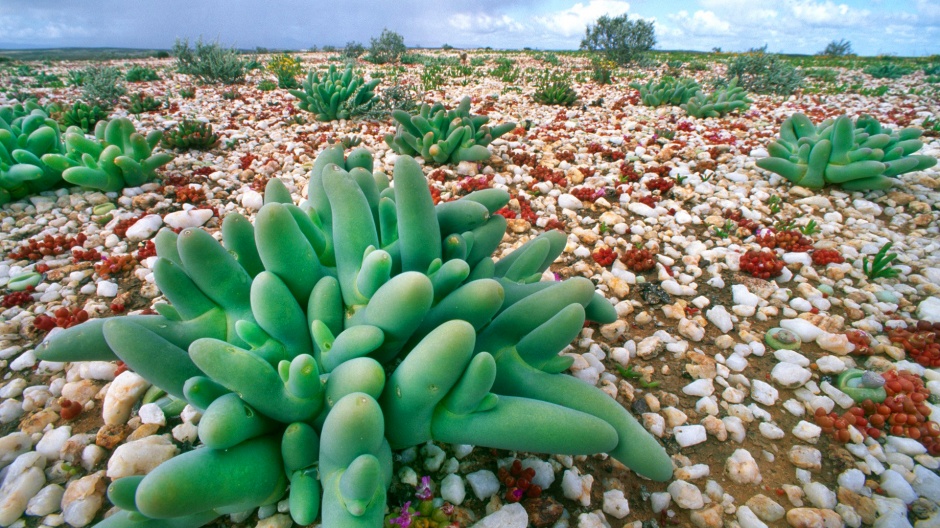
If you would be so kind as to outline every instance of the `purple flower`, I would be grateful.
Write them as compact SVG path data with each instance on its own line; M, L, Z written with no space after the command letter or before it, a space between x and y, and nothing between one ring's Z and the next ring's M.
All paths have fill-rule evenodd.
M409 512L409 510L412 502L408 501L402 506L401 510L401 514L397 517L390 520L389 523L393 525L397 525L403 528L409 528L412 522L413 514Z
M418 499L426 501L427 500L431 500L433 497L433 493L431 489L431 481L429 476L423 476L420 483L418 485L416 490L415 495Z

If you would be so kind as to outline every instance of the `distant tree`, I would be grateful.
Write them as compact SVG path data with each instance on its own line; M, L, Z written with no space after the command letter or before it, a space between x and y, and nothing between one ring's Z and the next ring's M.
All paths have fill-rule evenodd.
M445 43L441 46L441 50L446 51L452 50L454 49L453 46L450 45Z
M353 59L357 58L365 52L365 47L360 43L356 41L348 41L343 50L343 56L347 58Z
M337 50L336 46L332 45L325 45L321 48L323 52L336 52Z
M370 41L370 57L371 61L377 64L383 64L398 61L406 50L403 36L395 32L385 28L378 38L372 38Z
M654 22L639 19L631 20L625 14L620 16L612 18L606 15L600 17L595 24L587 27L585 36L581 43L580 48L584 50L595 51L600 51L606 54L608 59L620 65L625 65L637 60L646 52L652 49L656 43Z
M851 42L844 39L837 41L833 40L825 47L826 48L817 54L819 55L835 57L840 57L854 55L851 44Z

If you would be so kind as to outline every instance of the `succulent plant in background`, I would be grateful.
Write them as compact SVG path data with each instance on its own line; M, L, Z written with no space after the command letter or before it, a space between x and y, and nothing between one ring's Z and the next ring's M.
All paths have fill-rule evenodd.
M33 101L27 101L26 105L17 105L0 107L0 205L38 192L56 187L62 183L61 170L49 165L42 159L44 155L64 153L58 122L48 117L44 109Z
M745 90L737 85L737 77L728 84L717 88L713 92L707 95L700 89L687 103L679 105L690 115L698 118L715 117L721 117L731 112L739 110L746 110L752 101L748 99Z
M677 79L670 76L664 76L659 81L651 80L644 85L636 82L629 84L640 92L640 98L643 105L653 107L664 105L678 106L688 102L700 89L700 85L695 80L687 78Z
M164 153L153 154L153 149L160 141L162 133L155 130L145 137L137 132L132 122L124 117L109 121L100 121L95 128L95 139L86 138L84 132L77 127L69 127L64 136L65 154L45 154L41 160L54 170L60 171L64 180L72 184L104 191L116 191L126 187L139 186L155 178L155 170L173 159L171 155Z
M151 68L138 65L134 65L125 73L125 80L128 82L143 82L160 80L160 78L156 71Z
M356 149L345 160L342 147L330 146L319 155L310 174L309 200L296 207L281 181L272 178L254 225L238 214L229 214L223 222L221 243L200 228L158 233L154 280L171 304L156 305L159 314L95 319L52 335L36 351L40 359L62 361L119 359L168 394L204 411L197 433L205 446L168 460L144 477L128 477L112 482L108 497L125 511L108 518L98 527L199 526L222 514L278 502L289 484L288 505L295 523L306 526L321 515L324 528L382 527L392 472L392 451L432 441L551 453L584 454L606 452L644 476L662 481L672 477L672 463L666 452L620 403L595 387L564 373L573 360L558 353L579 334L586 319L607 323L616 319L615 311L586 278L540 282L540 278L567 243L562 232L543 233L495 262L490 256L505 234L506 220L494 212L509 202L508 192L490 188L435 206L420 166L409 156L398 157L392 188L386 175L372 172L373 159L366 149Z
M340 74L334 65L330 65L329 70L321 77L319 73L311 71L302 84L302 90L289 90L289 92L300 100L299 108L315 114L318 121L331 121L339 119L348 119L362 114L368 111L376 99L374 90L381 80L375 78L367 83L361 75L354 75L351 64Z
M151 95L142 92L132 95L129 99L128 112L132 114L137 115L155 110L161 106L161 102L152 97Z
M423 104L418 115L412 115L400 110L393 111L392 116L399 124L396 133L385 135L385 141L396 153L410 155L420 155L427 161L442 163L466 161L480 161L489 159L490 155L487 145L494 139L514 129L515 123L510 122L491 127L487 126L488 116L469 114L471 99L466 96L455 109L446 110L443 104L439 102L433 105Z
M93 132L95 125L100 121L107 118L109 111L98 105L92 106L80 101L78 101L61 113L59 119L59 123L66 127L70 127L75 126L81 128L85 133L89 133Z
M883 63L871 65L863 69L863 72L877 79L896 79L912 73L913 70L907 67L891 62L883 62Z
M537 104L549 105L570 106L574 104L578 98L578 94L567 79L547 79L538 83L535 91L533 95L533 99Z
M277 87L284 89L295 89L301 86L295 78L302 74L303 69L301 60L285 52L274 57L266 63L266 69L275 74L277 81Z
M914 127L891 131L883 130L879 122L870 116L862 115L855 123L846 115L833 119L827 119L816 127L805 114L796 113L785 120L781 126L779 138L768 146L769 157L756 160L759 167L781 175L796 185L817 189L833 183L848 191L865 191L886 189L892 186L897 176L904 173L926 169L937 164L937 157L912 154L924 145L919 139L924 130Z
M203 150L210 148L218 143L219 136L213 132L212 125L207 122L195 119L183 119L176 127L164 131L161 143L161 146L166 149L171 149L186 150L190 149Z

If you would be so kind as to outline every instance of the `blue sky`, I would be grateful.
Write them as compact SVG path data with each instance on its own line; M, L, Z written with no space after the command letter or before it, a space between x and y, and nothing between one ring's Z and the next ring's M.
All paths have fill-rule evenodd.
M1 0L0 5L0 48L71 47L112 47L169 48L177 36L194 39L200 35L242 48L266 47L295 49L356 41L366 44L386 27L403 35L408 46L439 46L446 43L458 47L576 49L587 25L603 14L625 14L654 21L659 49L673 49L741 51L767 44L769 52L810 53L821 51L830 40L849 39L856 54L930 55L940 53L940 0L781 0L771 1L749 0L546 0L417 0L413 1L287 0Z

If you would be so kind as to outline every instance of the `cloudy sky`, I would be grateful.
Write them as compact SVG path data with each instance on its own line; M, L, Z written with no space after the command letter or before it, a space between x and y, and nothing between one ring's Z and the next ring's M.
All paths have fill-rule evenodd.
M670 49L742 51L767 44L772 52L816 53L832 40L849 39L856 54L930 55L940 53L940 0L630 0L466 0L361 1L341 0L9 0L1 0L0 5L0 48L91 47L170 48L177 37L196 38L200 35L242 48L268 47L296 49L357 41L367 44L386 27L403 35L408 46L439 46L556 49L576 49L587 25L603 14L623 14L655 21L658 49Z

